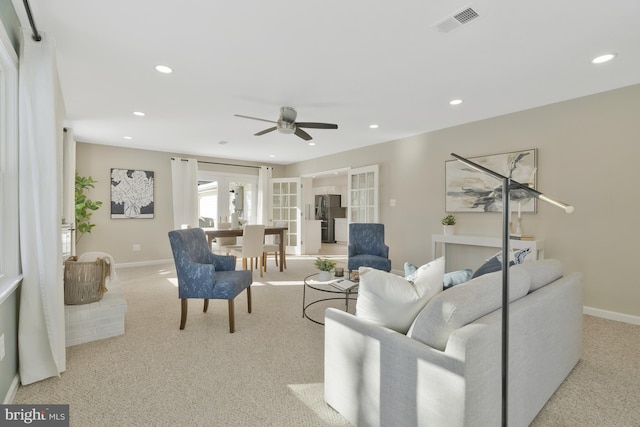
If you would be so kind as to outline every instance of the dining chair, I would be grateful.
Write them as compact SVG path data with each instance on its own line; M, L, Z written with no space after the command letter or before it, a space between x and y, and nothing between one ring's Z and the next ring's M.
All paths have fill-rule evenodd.
M251 264L250 270L253 270L254 266L254 259L256 263L254 267L259 268L260 273L260 277L263 277L263 266L264 242L264 225L245 225L243 230L242 243L239 247L233 247L229 250L231 255L242 258L242 268L247 270L247 260L250 260Z
M276 267L279 266L278 261L278 257L280 249L280 243L281 235L274 235L273 243L265 243L264 246L264 256L263 254L264 271L267 271L267 266L268 256L271 252L274 254L275 262ZM274 227L287 227L287 222L285 221L274 221ZM286 262L286 257L281 257L281 261L283 264L283 268L287 269ZM286 241L286 230L283 235L285 236L285 243Z

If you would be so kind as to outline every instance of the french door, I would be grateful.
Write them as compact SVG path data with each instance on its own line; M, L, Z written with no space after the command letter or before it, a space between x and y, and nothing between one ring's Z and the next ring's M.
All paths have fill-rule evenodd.
M379 165L366 166L366 167L350 169L348 173L348 215L349 223L378 223L378 185Z
M288 227L285 243L287 253L300 255L302 251L301 243L302 239L301 227L302 221L301 182L301 178L273 178L271 184L270 213L271 211L270 225L276 225L279 221Z

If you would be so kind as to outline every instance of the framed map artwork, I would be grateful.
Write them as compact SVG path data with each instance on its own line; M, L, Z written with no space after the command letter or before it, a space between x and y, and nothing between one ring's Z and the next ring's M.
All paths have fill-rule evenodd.
M152 171L121 169L111 168L111 218L136 218L141 219L154 217L154 172Z

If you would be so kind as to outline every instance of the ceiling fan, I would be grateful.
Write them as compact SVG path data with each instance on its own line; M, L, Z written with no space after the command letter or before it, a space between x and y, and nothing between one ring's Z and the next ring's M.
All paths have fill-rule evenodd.
M291 107L281 107L279 120L277 121L268 120L244 115L235 114L236 117L262 121L276 124L276 126L263 130L255 134L255 136L260 136L275 130L284 134L293 134L307 141L311 140L312 138L308 133L300 128L333 129L337 129L339 125L335 124L310 122L295 122L297 115L297 113L295 109Z

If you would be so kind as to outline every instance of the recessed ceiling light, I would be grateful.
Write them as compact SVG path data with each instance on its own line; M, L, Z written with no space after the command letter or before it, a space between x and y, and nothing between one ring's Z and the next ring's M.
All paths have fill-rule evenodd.
M616 53L608 53L610 54L606 54L598 56L592 59L591 63L594 64L599 64L603 63L608 62L614 59L617 55Z
M454 99L449 102L450 105L454 106L462 104L464 102L460 99Z
M134 115L142 117L146 115L144 112L136 111L132 113L134 114Z
M368 126L372 129L376 129L379 128L379 125L377 124L372 124Z
M124 136L123 138L126 140L131 140L134 138L130 136Z
M269 156L270 158L274 158L277 157L273 154L270 154Z
M314 142L309 142L308 145L310 146L314 146L317 144Z
M166 74L169 74L173 72L173 71L170 67L163 65L157 65L155 68L158 72Z

